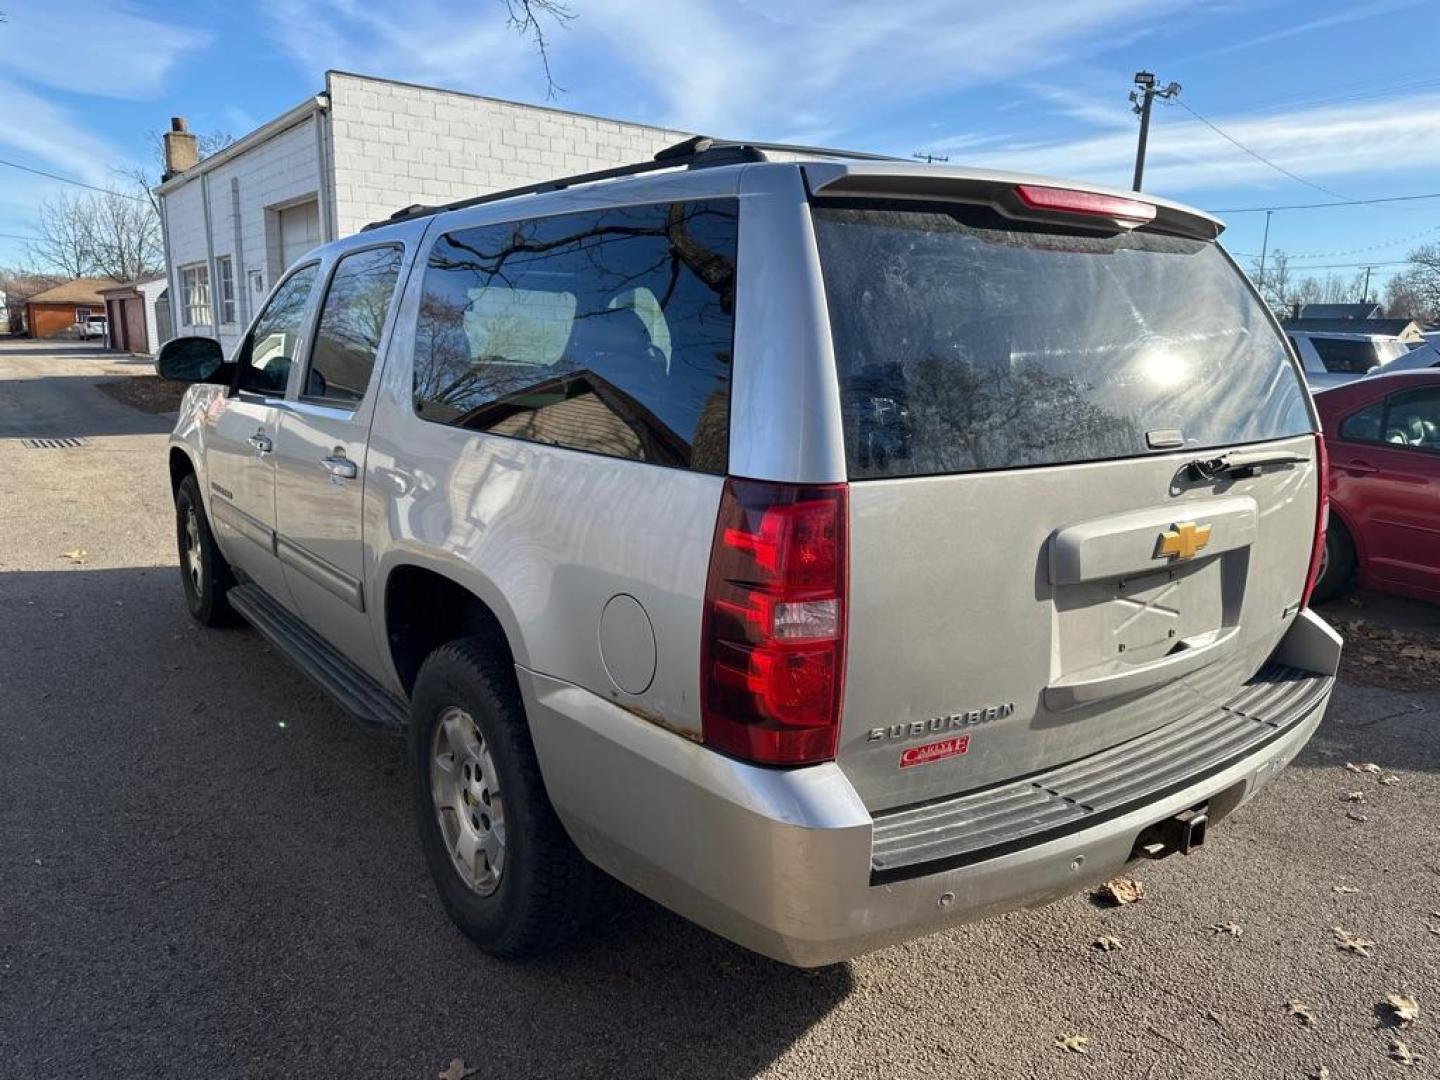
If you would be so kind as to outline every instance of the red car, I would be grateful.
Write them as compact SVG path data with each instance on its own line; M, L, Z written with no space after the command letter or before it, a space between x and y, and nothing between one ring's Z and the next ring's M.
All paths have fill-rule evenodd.
M1337 593L1354 574L1363 586L1440 603L1440 369L1423 369L1367 377L1314 395L1322 419L1330 470L1330 504L1329 527L1315 599L1322 600Z

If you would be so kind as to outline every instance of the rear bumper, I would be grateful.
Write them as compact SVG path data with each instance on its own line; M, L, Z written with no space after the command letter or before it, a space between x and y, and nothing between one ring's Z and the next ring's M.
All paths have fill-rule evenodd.
M731 760L655 726L578 687L523 670L519 674L546 785L562 821L587 857L626 883L705 927L765 955L799 966L818 966L950 925L1056 899L1111 876L1131 861L1137 836L1146 827L1208 801L1215 821L1252 796L1300 751L1323 716L1339 654L1339 638L1308 610L1300 614L1273 659L1308 673L1307 692L1290 697L1295 707L1271 712L1272 734L1200 772L1194 781L1172 779L1164 788L1015 841L964 855L956 865L929 858L903 873L874 864L886 830L884 818L877 825L837 765L790 770L763 769Z

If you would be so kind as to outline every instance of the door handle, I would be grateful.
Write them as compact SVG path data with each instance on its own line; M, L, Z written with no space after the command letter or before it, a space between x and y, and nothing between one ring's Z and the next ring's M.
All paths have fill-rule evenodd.
M1362 475L1375 473L1379 471L1377 467L1361 460L1355 460L1342 464L1341 468L1353 473Z
M354 479L359 473L355 462L347 458L342 453L324 458L321 463L328 473L335 477L345 479Z
M273 443L271 439L261 431L257 431L254 435L250 436L247 441L257 452L263 454L272 452L273 447Z

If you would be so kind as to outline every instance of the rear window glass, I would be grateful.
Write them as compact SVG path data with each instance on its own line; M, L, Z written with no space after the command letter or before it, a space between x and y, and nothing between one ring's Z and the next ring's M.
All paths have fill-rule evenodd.
M1028 226L984 208L925 208L912 205L816 205L814 213L837 363L849 474L852 479L964 472L1113 458L1149 453L1146 433L1180 434L1185 447L1199 449L1291 436L1313 430L1304 391L1273 324L1242 278L1213 243L1143 232L1106 236Z
M1328 373L1366 374L1372 367L1395 357L1390 352L1381 350L1376 342L1360 339L1311 337L1311 342Z

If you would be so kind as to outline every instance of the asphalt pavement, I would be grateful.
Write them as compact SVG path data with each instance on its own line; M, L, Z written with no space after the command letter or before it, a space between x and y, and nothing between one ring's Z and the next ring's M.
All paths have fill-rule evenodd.
M619 894L584 941L536 964L501 963L476 950L451 927L433 893L414 832L402 744L358 728L250 630L202 631L183 608L165 461L169 417L140 414L95 389L97 380L146 372L147 364L76 347L0 341L0 1078L436 1077L457 1057L479 1077L1310 1077L1440 1076L1440 694L1341 684L1311 746L1266 792L1215 830L1199 854L1138 867L1146 899L1113 910L1082 896L908 943L814 973L787 969L727 943L632 894ZM1401 1031L1381 1003L1393 991L1419 999L1420 1019ZM1334 927L1375 943L1367 956L1337 948ZM29 438L84 439L83 445L27 449ZM1389 1055L1398 1037L1418 1061L1408 1068ZM1347 771L1345 763L1378 763L1381 775Z

